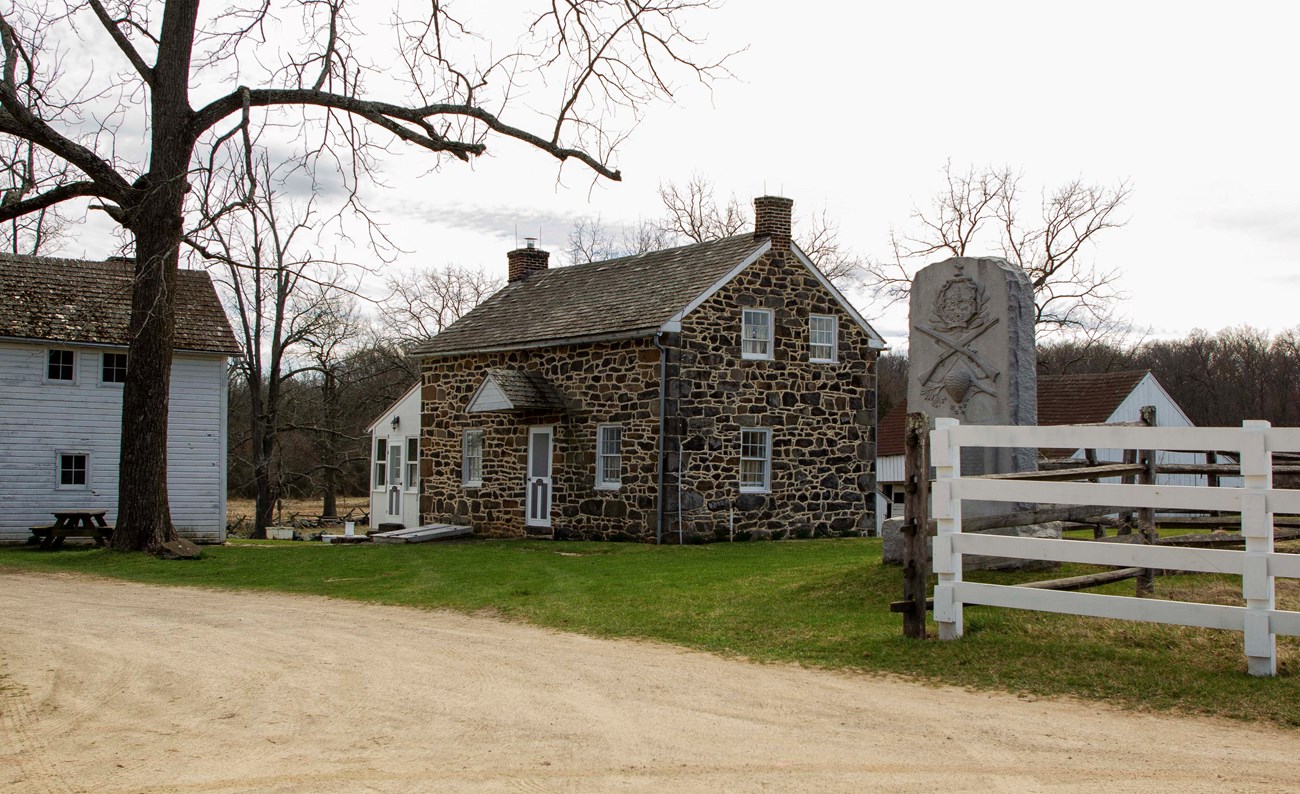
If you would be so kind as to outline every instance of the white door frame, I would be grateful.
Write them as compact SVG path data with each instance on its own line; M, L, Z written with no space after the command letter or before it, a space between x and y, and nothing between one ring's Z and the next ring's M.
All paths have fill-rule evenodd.
M389 437L388 442L388 456L387 465L388 482L385 487L385 499L386 515L391 518L401 519L402 511L403 482L404 476L403 459L405 439Z
M551 511L553 497L554 425L544 425L530 427L527 436L527 444L525 488L525 526L550 528L551 524ZM535 461L534 435L546 435L545 457L543 461ZM544 461L544 469L534 464ZM534 471L544 471L544 474L534 475ZM541 504L535 504L540 499Z

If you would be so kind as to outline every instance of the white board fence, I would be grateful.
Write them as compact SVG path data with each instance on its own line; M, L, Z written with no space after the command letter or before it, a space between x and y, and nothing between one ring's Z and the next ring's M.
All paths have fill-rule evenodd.
M1272 452L1300 452L1300 428L1273 428L1266 422L1246 421L1241 428L962 425L955 419L937 419L931 438L931 462L937 474L931 493L937 528L933 549L933 566L938 578L934 594L934 614L941 639L956 639L963 633L963 605L972 604L1241 631L1251 675L1276 675L1276 635L1300 636L1300 612L1275 609L1274 578L1300 578L1300 555L1274 552L1273 514L1300 514L1300 491L1272 488ZM1123 505L1135 508L1216 510L1240 512L1245 551L1184 548L968 534L961 532L961 502L965 500L1072 505ZM998 480L961 477L960 464L962 447L1110 448L1191 451L1240 451L1241 487L1224 487ZM1245 607L1057 591L962 581L962 555L967 553L1028 559L1240 575Z

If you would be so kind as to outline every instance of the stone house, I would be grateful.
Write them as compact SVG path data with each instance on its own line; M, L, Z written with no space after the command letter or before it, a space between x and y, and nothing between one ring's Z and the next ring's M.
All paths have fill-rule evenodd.
M858 535L874 527L875 361L884 341L790 239L791 199L767 196L755 199L756 230L732 238L571 267L548 269L548 254L532 245L508 253L508 285L414 353L421 361L420 517L426 522L468 523L484 535L671 542Z

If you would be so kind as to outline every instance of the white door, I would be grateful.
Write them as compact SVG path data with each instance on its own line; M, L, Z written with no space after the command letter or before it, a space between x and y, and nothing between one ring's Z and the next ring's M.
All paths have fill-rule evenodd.
M387 514L390 519L397 519L400 523L402 508L402 446L400 442L390 441L388 452Z
M552 480L552 428L547 426L529 428L528 467L526 486L526 525L537 527L550 527Z

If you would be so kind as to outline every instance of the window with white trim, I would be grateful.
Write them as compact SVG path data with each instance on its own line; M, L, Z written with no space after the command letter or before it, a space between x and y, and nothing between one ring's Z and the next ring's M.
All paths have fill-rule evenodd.
M376 489L382 489L386 487L387 475L387 446L386 439L381 437L376 439L374 458L374 474L373 487Z
M742 359L771 359L773 344L773 316L771 310L757 309L742 309Z
M837 359L837 317L824 315L809 315L809 361L816 363L834 363Z
M622 428L618 425L599 425L597 437L596 489L616 489L621 486L622 466Z
M88 488L89 478L89 454L80 452L58 452L58 489L83 489Z
M742 429L740 436L740 492L768 492L770 488L771 448L771 429Z
M46 380L54 382L75 382L75 369L74 365L75 357L74 351L70 350L52 349L48 351Z
M419 481L419 437L407 437L406 472L405 487L409 490L414 490L418 489Z
M482 483L482 474L484 435L484 430L465 430L463 437L462 483L465 487L480 487Z
M126 381L127 353L105 352L101 354L101 383L108 384L122 384Z

